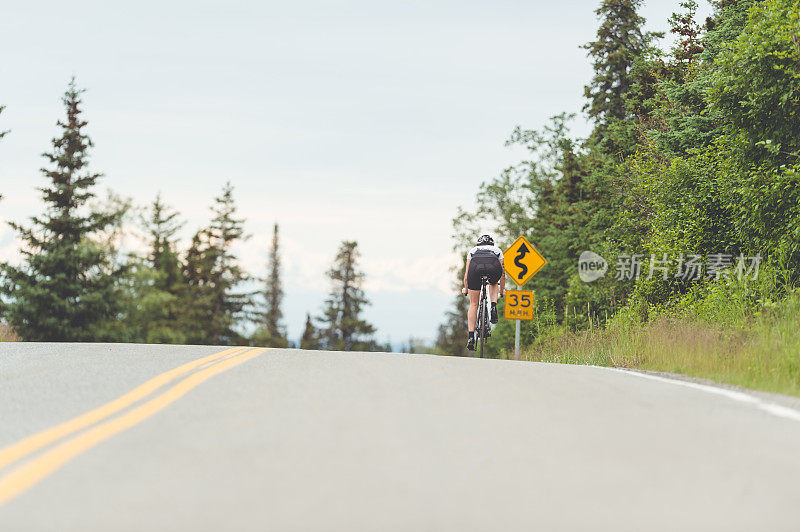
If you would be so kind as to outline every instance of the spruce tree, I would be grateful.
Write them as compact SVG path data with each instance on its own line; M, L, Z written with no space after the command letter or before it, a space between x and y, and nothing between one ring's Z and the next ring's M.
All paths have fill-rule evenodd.
M266 295L269 315L266 321L268 331L272 334L277 336L281 331L280 322L283 316L281 308L281 304L283 299L283 291L280 278L279 230L279 226L275 222L274 227L272 244L270 252L269 277L268 290Z
M137 341L150 343L186 343L187 335L182 326L185 310L183 303L187 287L183 275L176 247L176 234L183 225L178 218L179 214L164 203L159 193L150 207L148 216L141 220L149 238L150 250L146 257L131 257L132 273L128 291L129 297L125 318L129 341Z
M263 295L265 303L264 310L260 314L261 325L253 335L253 340L256 344L272 347L286 347L288 343L285 330L281 322L283 316L281 308L283 293L280 275L279 226L275 222L273 230L273 237L269 255L268 274Z
M356 241L343 241L340 247L333 265L327 274L333 285L320 321L324 324L322 338L325 348L329 350L372 350L377 347L372 337L376 329L361 317L362 310L369 302L362 289L364 275L358 268L359 254Z
M209 237L206 229L201 229L194 234L189 247L186 253L182 271L182 275L186 283L181 305L183 312L180 329L187 334L187 343L195 344L214 343L209 333L213 318L212 301L214 288L212 284L213 271L215 266L216 256L210 249Z
M705 25L707 33L704 39L704 50L701 55L701 59L708 61L712 63L716 60L717 56L725 50L729 44L736 40L747 24L751 8L761 0L711 0L714 7L714 14L706 20Z
M226 344L243 342L241 335L234 330L239 320L245 317L246 309L251 305L251 295L237 290L240 284L250 278L239 264L233 250L234 245L250 237L244 233L244 220L236 217L237 210L233 197L233 187L229 181L223 188L221 195L216 198L212 210L215 215L209 228L213 253L217 259L213 277L215 284L214 301L214 325L211 330L217 343Z
M584 107L584 111L599 124L606 124L614 119L621 120L628 118L624 98L631 85L630 73L636 59L649 47L651 42L663 34L643 31L645 20L637 12L642 0L604 0L595 12L602 21L597 33L597 40L590 42L583 46L592 60L594 75L589 85L585 86L584 91L587 102Z
M94 240L98 234L113 224L118 214L86 212L86 203L94 197L93 189L101 174L88 171L88 150L93 143L84 131L87 123L82 117L81 94L73 78L62 99L66 109L66 120L57 122L62 134L54 139L52 151L43 155L51 167L41 169L49 183L40 189L46 207L44 214L32 218L30 227L10 223L25 243L22 249L23 263L20 267L3 264L4 292L9 300L5 314L18 334L25 340L58 341L88 341L102 339L99 335L104 321L114 319L120 303L115 287L115 273L108 251Z
M637 13L642 0L604 0L595 12L601 20L596 40L584 45L592 62L594 76L584 91L587 101L583 109L594 122L594 129L584 145L585 153L580 165L586 174L582 181L583 200L575 206L580 214L573 219L570 226L573 233L579 233L584 237L579 244L583 249L597 249L605 239L606 232L614 223L623 201L622 194L629 186L626 182L628 171L622 164L625 158L635 152L640 142L640 122L647 119L639 114L647 110L657 82L650 73L652 66L645 59L659 54L653 43L664 34L644 31L645 19ZM570 254L574 266L578 255Z
M645 138L654 140L670 157L682 155L703 145L708 145L718 135L725 118L709 109L706 101L708 70L703 64L703 58L714 53L713 47L708 49L708 35L695 20L697 5L694 0L681 1L682 12L673 13L669 20L670 32L678 36L678 40L671 53L660 60L662 65L657 75L657 96L651 100L654 104L651 113L652 121L642 120ZM706 21L706 29L715 26L711 18Z
M669 20L671 28L670 32L679 36L679 40L676 45L673 51L673 55L678 63L683 66L688 66L692 64L696 56L704 51L702 43L702 29L695 19L698 5L696 0L685 0L680 2L680 6L686 11L682 13L673 13Z
M178 218L180 214L164 203L159 192L151 205L149 216L142 222L150 240L150 251L147 258L154 270L164 273L160 286L164 289L171 290L181 281L180 268L180 263L176 249L177 235L183 224Z
M189 339L191 343L234 345L244 343L245 339L236 330L240 320L247 318L247 311L251 304L252 296L240 290L241 284L250 278L239 264L233 250L234 245L249 238L244 232L244 220L237 218L232 185L228 182L223 188L221 195L215 199L211 209L214 215L208 228L198 231L194 236L186 257L184 273L188 286L186 301L191 321L188 325L192 330Z
M309 350L315 350L320 349L320 345L318 332L309 313L307 317L304 329L300 342L300 349Z

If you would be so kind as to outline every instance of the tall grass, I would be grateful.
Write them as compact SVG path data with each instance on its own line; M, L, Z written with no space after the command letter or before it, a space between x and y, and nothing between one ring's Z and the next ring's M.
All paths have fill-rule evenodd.
M621 312L602 330L572 332L562 326L555 325L544 330L522 355L527 360L634 368L680 373L761 390L800 395L800 291L790 289L779 302L765 297L765 293L778 293L768 286L758 287L721 283L705 287L665 308L652 310L648 321L643 322Z

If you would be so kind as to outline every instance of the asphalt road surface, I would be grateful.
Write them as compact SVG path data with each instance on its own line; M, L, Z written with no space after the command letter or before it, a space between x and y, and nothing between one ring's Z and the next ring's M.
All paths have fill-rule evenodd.
M603 368L414 355L350 353L173 346L57 344L0 344L0 532L50 531L508 531L609 530L800 531L800 412L754 396Z

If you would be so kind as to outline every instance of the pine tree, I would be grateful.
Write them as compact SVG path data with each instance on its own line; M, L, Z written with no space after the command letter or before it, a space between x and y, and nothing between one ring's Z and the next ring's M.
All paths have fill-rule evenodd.
M660 67L660 52L653 44L664 33L644 31L645 19L637 13L642 0L604 0L596 13L601 20L596 40L585 45L592 62L594 74L590 84L585 87L586 102L584 109L594 122L594 129L584 145L585 154L579 166L586 176L582 179L583 200L577 204L570 226L572 235L581 235L580 241L572 242L587 250L599 248L606 239L608 229L613 226L620 210L625 192L629 186L626 181L629 173L622 162L637 150L641 142L641 124L649 118L642 114L651 112L658 79L652 73ZM573 247L570 255L570 273L574 273L579 250ZM557 296L553 301L557 309L561 307L563 299ZM572 276L566 276L563 281L568 281Z
M104 321L114 319L119 309L119 299L115 287L115 277L120 273L114 270L108 251L92 239L114 223L119 213L85 212L86 203L94 197L93 189L101 174L88 171L88 150L93 143L83 130L87 123L81 116L81 93L72 79L62 99L66 109L66 121L57 121L63 133L54 139L52 152L43 154L52 167L41 169L50 182L40 190L47 207L42 216L34 217L29 228L15 223L11 224L25 243L22 252L24 263L19 267L3 265L4 291L9 301L5 313L16 330L25 340L64 341L97 341Z
M362 289L364 275L358 268L359 254L356 241L344 241L340 247L332 267L327 274L332 283L332 288L320 321L325 325L322 334L323 345L329 350L372 350L376 348L376 344L372 337L375 331L374 327L361 318L361 312L369 302Z
M239 285L250 278L240 266L233 250L235 244L250 237L244 234L244 220L237 218L232 186L229 181L223 188L221 195L215 198L211 210L214 215L209 226L197 232L187 253L184 274L189 287L187 295L187 305L192 311L186 315L192 316L190 342L218 345L231 345L242 344L245 340L236 329L238 322L247 317L247 309L251 306L252 295L241 291Z
M702 54L702 59L711 62L715 60L719 54L725 50L728 44L736 40L746 26L750 9L761 0L712 0L711 2L715 9L714 14L706 20L705 26L707 33L704 39L704 50Z
M244 233L244 219L237 218L232 186L229 181L223 188L222 193L215 201L212 211L214 214L208 231L212 248L208 250L216 260L212 276L214 289L213 294L213 317L210 332L214 344L237 344L243 342L243 338L234 329L239 319L246 317L246 310L251 304L252 295L237 290L238 286L250 278L240 266L232 248L237 243L250 237Z
M186 343L187 335L182 326L185 309L182 304L187 288L181 269L181 265L176 248L176 235L183 224L178 219L179 214L164 203L159 193L149 208L149 216L141 220L150 240L150 251L145 258L132 257L132 274L128 288L129 295L125 323L130 341L153 343Z
M318 332L314 325L310 314L307 314L307 317L304 329L300 342L300 349L309 350L315 350L320 349L320 345Z
M170 290L181 281L180 264L176 248L176 235L184 224L178 219L180 214L164 203L159 192L151 205L149 217L142 221L150 239L150 251L147 257L153 269L164 273L161 285L163 289Z
M711 112L706 103L707 74L704 70L701 59L712 51L706 49L707 37L699 23L695 20L697 7L696 0L684 0L679 4L684 11L671 14L669 31L679 37L670 54L661 54L641 63L650 68L637 68L634 92L639 94L652 93L650 99L644 104L648 111L639 113L638 127L641 133L639 147L654 142L670 156L675 156L708 143L715 137L723 121L719 115ZM710 18L705 28L713 26Z
M635 61L650 45L653 39L663 34L643 31L645 19L636 13L642 0L604 0L595 12L602 21L597 33L597 39L583 46L592 60L594 73L591 83L583 89L588 102L584 105L584 111L599 124L606 124L613 119L622 120L628 118L624 98L631 86L630 73Z
M206 344L213 343L213 339L209 333L213 320L213 304L214 288L213 281L216 259L216 255L213 251L207 229L201 229L194 234L184 260L182 274L186 284L181 306L183 310L180 329L186 332L188 344Z
M673 13L669 20L671 28L669 31L681 37L672 53L679 64L687 66L691 65L696 56L703 52L704 48L702 44L701 35L702 29L695 19L697 9L698 5L696 0L683 0L679 5L686 11L683 13Z
M280 275L279 230L279 226L275 222L273 232L273 238L269 256L268 275L266 286L263 294L265 302L265 310L260 314L261 325L253 336L254 343L271 347L286 347L288 343L285 330L281 322L283 316L281 308L283 292Z

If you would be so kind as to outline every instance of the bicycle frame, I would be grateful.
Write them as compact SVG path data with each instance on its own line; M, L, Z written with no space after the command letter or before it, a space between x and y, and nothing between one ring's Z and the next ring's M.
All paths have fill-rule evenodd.
M488 276L481 276L481 288L476 325L476 331L477 339L480 344L479 353L479 357L483 359L487 329L489 328L488 309Z

